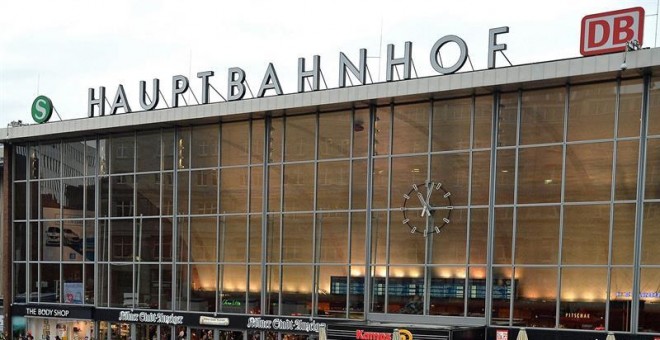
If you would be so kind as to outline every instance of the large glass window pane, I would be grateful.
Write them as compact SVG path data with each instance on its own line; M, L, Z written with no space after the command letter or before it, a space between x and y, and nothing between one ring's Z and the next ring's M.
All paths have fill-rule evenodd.
M357 160L352 162L352 169L351 198L351 209L362 209L366 208L367 198L367 160Z
M312 280L314 275L312 266L282 266L282 294L281 298L282 302L280 315L311 315L311 311L309 307L312 305Z
M371 249L372 252L371 257L372 263L381 264L385 264L387 259L386 255L388 250L387 246L388 226L387 213L385 212L374 212L371 216L371 237L372 235L371 244L372 244ZM396 223L391 227L396 227L398 223ZM400 225L400 230L405 227ZM398 215L398 212L393 213Z
M470 132L472 108L472 98L463 98L459 99L438 101L433 102L432 151L458 150L470 148ZM416 133L415 129L411 129L410 133ZM420 124L425 123L421 120Z
M105 263L98 263L99 286L97 300L98 305L104 307L108 307L109 303L109 292L110 288L108 284L109 270L109 264Z
M281 183L282 167L278 165L275 166L269 166L268 169L268 212L278 211L282 211L281 202Z
M176 183L177 191L177 213L183 215L187 215L189 211L190 174L191 172L185 171L178 171L176 175L177 175L177 185Z
M258 314L262 311L261 304L261 300L262 284L261 277L262 271L260 265L255 266L249 266L248 279L248 283L247 292L248 296L247 313L252 314Z
M343 111L341 112L331 112L319 114L319 159L344 158L348 157L350 154L351 130L352 111Z
M633 281L633 272L632 268L612 268L610 276L609 311L609 324L607 329L611 331L630 331L631 315L631 308Z
M180 128L177 132L177 138L175 147L176 161L176 169L182 170L183 169L190 169L191 138L191 128Z
M174 186L174 174L171 172L167 172L162 175L162 198L161 215L173 215L174 211L176 210L176 206L174 204L174 192L173 194Z
M97 166L98 160L97 155L98 157L97 143L96 139L92 138L85 141L85 157L86 161L85 162L86 170L85 175L92 176L97 174Z
M217 284L217 265L213 264L194 264L190 266L191 268L191 283L189 288L190 290L190 311L214 312L215 310Z
M84 302L82 303L94 305L96 296L94 292L95 280L94 264L84 264L85 275L84 282Z
M134 175L120 175L111 177L111 217L123 217L134 216L135 212L134 207Z
M27 230L26 225L23 221L23 223L14 223L14 228L12 233L13 239L13 261L23 261L27 260L26 253L27 255L27 243L26 245L27 237ZM33 239L36 237L32 237Z
M106 176L99 178L99 217L109 217L110 185L110 178Z
M508 149L506 150L497 150L497 161L495 197L495 202L497 205L508 204L513 204L514 202L515 180L516 162L516 151L512 149Z
M562 262L565 264L607 264L608 260L610 219L610 205L585 205L583 206L564 206L562 253Z
M135 296L132 288L133 284L133 265L129 264L110 264L110 285L109 289L110 295L110 307L127 308L125 307L131 308L135 302Z
M62 266L63 283L62 302L70 304L84 304L83 268L82 264L66 264Z
M286 118L285 122L286 126L285 135L285 161L291 161L310 160L315 158L316 126L316 115L311 115L291 116Z
M246 266L242 265L220 265L219 268L220 271L219 276L221 278L220 285L221 297L219 310L223 312L242 313L246 313L245 301L247 286L247 279Z
M286 165L284 169L284 192L283 196L284 202L284 211L311 211L314 207L314 187L315 169L314 164L310 163L304 164L294 164Z
M520 326L535 327L554 328L556 323L557 274L557 268L537 268L517 267L515 284L516 288L516 294L514 294L514 307L513 316L515 320L520 320Z
M640 274L640 291L639 316L639 324L638 331L643 332L660 332L660 297L658 293L658 282L660 282L660 268L646 268L642 267Z
M28 290L27 289L28 302L39 302L39 290L40 286L39 273L40 265L36 263L31 263L27 266L29 267L27 282L27 286ZM55 270L59 274L59 270ZM54 270L50 272L55 272Z
M313 239L312 235L313 229L313 216L309 214L291 214L284 215L283 226L283 244L282 249L283 253L282 262L311 263L313 259L312 255Z
M136 222L136 237L138 250L136 249L137 256L136 261L158 261L159 257L160 243L160 223L159 219L147 219L139 218Z
M32 248L30 249L31 253L31 259L36 259L40 249L41 251L41 257L38 258L44 261L61 261L61 254L64 236L62 234L61 221L46 221L41 223L42 230L40 235L45 245L43 248L33 246L37 246L37 236L38 234L36 229L37 223L30 223L32 236L31 244Z
M644 203L644 217L642 229L641 263L645 265L656 265L660 264L660 253L658 250L658 244L660 244L660 228L657 227L660 225L660 203L652 203Z
M550 206L548 207L521 207L517 209L517 215L515 264L557 264L559 249L559 232L560 210L560 206Z
M37 144L29 147L28 172L28 179L38 179L41 171L40 161L41 157L39 152L40 148Z
M385 106L376 108L376 114L374 124L374 129L373 156L386 155L390 154L391 140L392 116L392 108L389 106Z
M268 143L268 147L267 162L281 162L283 154L284 130L284 123L283 118L273 118L271 121L269 130L267 132Z
M85 232L84 233L83 242L84 260L92 263L95 259L95 252L96 254L95 244L97 240L95 230L95 221L91 220L85 220L84 223Z
M633 265L634 247L635 225L636 204L616 204L614 207L614 220L612 242L612 264L617 265Z
M611 195L612 167L612 143L598 143L596 144L584 144L568 145L566 152L566 167L565 200L570 202L583 201L606 201L610 199Z
M250 125L248 121L241 122L223 123L221 126L221 166L234 165L248 164L248 155L250 139L249 130Z
M427 171L428 157L426 156L402 157L392 158L392 165L391 208L401 208L406 200L403 195L408 195L413 189L413 185L418 186L421 193L426 195L426 189L425 184L427 177ZM415 205L411 207L411 202L406 205L407 208L422 208L415 192L411 192L413 197L409 200L414 201ZM434 182L443 182L443 185L448 185L447 179L439 178L430 178ZM416 225L420 230L424 229L424 225Z
M39 154L39 158L38 163L36 168L39 170L40 177L38 178L45 179L56 178L61 177L61 144L58 142L51 143L45 144L40 145L38 150Z
M249 201L250 208L250 212L259 212L263 211L263 167L257 166L250 168L250 188L249 186L250 194L250 203Z
M175 136L174 129L167 129L162 131L162 150L163 154L162 165L163 170L173 170L175 165L174 153L175 149Z
M173 298L172 293L172 277L173 273L171 264L162 264L160 267L160 288L158 297L159 309L168 309L172 307L172 302L171 304Z
M244 216L219 216L220 224L220 233L219 237L220 241L219 245L220 249L220 262L245 262L246 260L248 246L247 242L246 219ZM250 246L257 248L261 248L261 242ZM260 231L262 226L258 225L254 228Z
M524 91L522 95L521 114L521 144L532 144L555 143L563 141L565 101L566 88L558 88L535 91Z
M280 243L282 239L281 238L281 223L280 221L281 215L268 215L267 226L267 236L266 257L266 261L270 263L282 261L281 256L282 247Z
M436 267L431 269L430 276L431 274L430 299L429 314L433 315L454 316L463 316L465 308L464 303L466 280L466 273L464 267ZM416 284L418 291L412 299L413 304L418 304L419 299L418 295L424 291ZM420 312L411 314L422 314ZM409 299L408 305L411 303Z
M647 144L646 167L645 192L645 199L655 199L660 198L660 139L649 139Z
M656 76L652 80L650 84L649 97L649 104L648 131L648 135L656 135L660 134L660 115L657 113L660 112L660 77Z
M487 245L488 235L488 209L471 209L470 214L471 214L470 218L469 235L470 238L469 243L469 264L486 264Z
M365 212L355 213L351 214L351 223L350 256L350 260L351 264L366 264L365 260L366 233L366 229Z
M176 272L176 279L175 284L176 290L174 294L175 298L174 303L174 309L179 310L188 310L188 301L190 289L189 288L192 281L189 275L189 264L175 264ZM167 309L171 308L171 302L165 305Z
M512 250L513 228L513 208L495 208L494 240L493 263L498 264L512 264Z
M160 286L159 275L159 264L145 264L138 262L136 265L135 277L136 275L136 296L134 300L135 302L135 308L154 309L158 309L158 291Z
M632 200L636 199L637 193L638 161L639 151L639 141L619 141L617 145L616 177L615 198L617 200ZM653 192L646 192L654 196L658 195Z
M490 185L490 151L485 151L483 152L476 152L472 153L472 158L471 195L471 205L487 205L489 201Z
M518 199L518 203L543 203L560 202L562 170L562 150L561 146L553 146L551 147L527 148L519 150L519 158Z
M160 131L152 131L144 133L140 131L137 136L137 154L136 156L137 172L156 171L160 170L161 164L161 138Z
M191 217L190 222L190 237L191 247L191 262L207 262L216 261L217 257L217 247L218 243L217 238L217 219L214 217ZM225 240L221 240L222 243Z
M261 262L262 258L262 248L261 244L262 236L262 220L261 215L251 215L249 218L249 244L245 245L248 247L249 251L247 262L252 263L257 263Z
M607 268L587 268L563 268L561 272L561 295L559 328L591 330L604 326L607 279Z
M63 162L62 167L62 177L81 177L85 175L85 146L84 141L70 141L62 143L62 158Z
M620 95L618 119L618 137L635 137L640 135L641 110L642 104L643 83L642 79L634 79L632 80L622 81L620 85ZM649 132L652 132L652 127L649 125ZM650 124L653 120L649 120Z
M134 250L134 246L133 242L134 238L133 231L133 220L111 220L110 242L111 260L114 261L133 261Z
M280 305L279 300L279 294L281 290L280 279L280 266L276 265L266 265L266 272L267 281L266 297L267 305L265 313L271 315L275 314L279 314L279 309Z
M218 210L217 198L218 194L218 171L214 169L212 170L204 170L192 171L190 172L191 180L191 192L190 196L191 200L191 214L216 214ZM246 185L239 191L246 195Z
M469 270L467 293L468 291L467 314L468 317L481 317L485 316L486 276L486 267L470 267Z
M569 111L568 118L568 141L603 139L609 139L613 137L614 131L614 113L616 105L616 82L573 86L570 89Z
M441 233L432 233L433 243L432 263L436 264L462 264L466 263L467 231L467 219L468 209L454 209L451 213L451 222L441 229ZM439 213L443 211L435 211L434 217ZM440 222L433 222L437 224Z
M217 167L218 163L218 137L219 127L216 125L208 125L206 126L199 126L193 127L192 134L192 141L191 168L200 168ZM247 136L247 131L243 131Z
M220 213L245 212L247 211L248 198L248 168L229 168L220 170ZM209 195L213 190L213 195L216 196L215 187L211 188L207 188Z
M423 233L426 227L426 218L420 218L418 211L409 211L411 221L407 223L415 226L421 233L412 233L408 224L402 222L403 218L401 212L394 210L391 214L391 219L389 233L389 255L390 257L389 262L393 264L425 264L425 259L426 239ZM376 221L372 221L372 235L376 232L378 236L385 231L383 226L382 232L374 229ZM381 245L385 246L385 242Z
M86 178L84 184L85 182L85 218L92 218L95 216L96 208L96 184L95 178Z
M41 201L40 199L41 213L41 219L50 219L61 218L60 210L62 201L61 192L61 184L60 180L48 180L39 182Z
M189 251L191 244L189 237L189 230L190 226L188 217L177 217L177 225L178 229L176 233L176 238L177 246L174 250L175 254L177 260L181 262L189 261Z
M317 194L317 210L331 210L348 209L349 196L350 168L350 163L347 161L340 161L336 162L324 162L318 163Z
M341 318L346 318L346 300L347 294L349 290L353 290L357 287L347 287L348 268L345 266L317 266L318 276L318 303L317 310L312 312L316 316L332 317Z
M459 153L455 154L443 154L433 155L431 159L431 171L430 176L432 181L437 183L439 182L443 184L442 186L447 192L451 192L451 201L454 206L458 206L467 205L468 201L469 159L469 153Z
M14 170L13 177L15 181L25 180L27 175L26 170L27 172L28 152L28 147L25 145L16 145L14 148L14 155L13 162Z
M111 137L111 143L112 157L110 161L111 171L112 174L134 172L135 135L131 134L129 135L116 135Z
M429 127L430 103L426 102L424 103L409 105L400 105L394 106L393 137L393 154L417 153L428 152Z
M74 261L78 262L83 260L83 220L62 220L62 233L61 237L62 241L62 261Z
M344 213L326 213L322 214L318 214L316 218L316 239L315 241L317 258L315 262L326 263L348 263L348 254L349 250L348 245L348 214Z
M517 129L518 109L518 92L506 93L500 95L499 109L497 125L497 147L508 146L512 146L517 144L517 138L516 133Z
M39 289L39 302L44 303L58 303L63 302L61 291L62 288L59 283L61 282L60 264L49 264L43 263L39 265L40 271L39 281L40 279Z
M110 257L110 250L109 246L110 234L110 224L109 220L105 219L99 219L98 224L98 231L97 235L98 239L96 241L98 244L98 261L109 261Z
M369 109L360 109L355 111L354 115L353 128L353 157L363 157L367 156L368 150L368 144L369 136L371 131L370 124L370 113Z
M491 148L492 131L493 109L493 97L491 94L486 96L479 96L475 98L475 109L473 141L473 148Z
M14 196L14 200L13 204L14 210L13 218L15 221L20 220L25 220L27 215L26 212L27 205L26 204L27 197L26 194L26 182L15 182L14 185L14 190L13 194Z
M161 206L160 201L161 179L161 175L158 173L151 173L153 174L136 175L137 208L136 212L137 216L156 216L160 214L160 208Z
M385 312L385 298L386 286L387 268L383 266L379 266L377 267L371 267L372 275L371 294L371 302L370 311L376 313L381 313Z
M253 164L263 164L264 160L263 158L264 152L264 144L265 122L262 118L262 120L255 120L251 121L251 146L250 144L251 162Z
M372 208L386 208L388 201L389 168L387 159L376 159L373 161L372 184Z

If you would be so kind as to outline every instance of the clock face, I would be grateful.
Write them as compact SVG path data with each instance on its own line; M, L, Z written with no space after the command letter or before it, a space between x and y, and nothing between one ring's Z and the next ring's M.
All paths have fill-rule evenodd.
M451 193L443 187L442 183L438 182L428 182L420 184L413 184L409 192L403 195L404 200L401 208L403 215L402 223L408 226L413 234L417 233L426 236L431 232L440 233L443 227L450 223L451 213L453 209L451 198Z

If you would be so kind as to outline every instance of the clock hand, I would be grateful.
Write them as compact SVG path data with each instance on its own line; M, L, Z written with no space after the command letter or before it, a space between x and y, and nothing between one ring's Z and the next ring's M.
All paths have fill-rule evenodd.
M427 216L430 216L430 206L424 200L422 193L418 192L417 191L417 196L421 203L423 207L422 213L421 216L424 216L424 212L425 214L426 212Z

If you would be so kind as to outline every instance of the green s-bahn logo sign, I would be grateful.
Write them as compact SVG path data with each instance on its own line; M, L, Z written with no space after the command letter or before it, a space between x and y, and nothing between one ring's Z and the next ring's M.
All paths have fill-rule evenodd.
M47 97L42 95L35 98L32 104L31 111L32 117L36 123L43 123L48 122L51 117L53 109L53 105L51 100Z

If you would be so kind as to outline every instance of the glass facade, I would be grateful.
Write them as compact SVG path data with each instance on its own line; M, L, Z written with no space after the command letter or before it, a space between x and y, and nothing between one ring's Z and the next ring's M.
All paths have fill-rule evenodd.
M89 305L98 308L127 308L215 313L303 316L340 319L425 318L462 317L490 325L660 333L660 254L660 228L660 80L640 78L386 105L357 106L349 110L314 112L222 123L20 144L14 146L13 191L13 290L15 303L52 303ZM106 334L119 326L102 323L97 327Z

